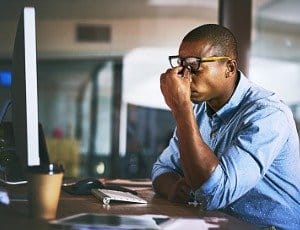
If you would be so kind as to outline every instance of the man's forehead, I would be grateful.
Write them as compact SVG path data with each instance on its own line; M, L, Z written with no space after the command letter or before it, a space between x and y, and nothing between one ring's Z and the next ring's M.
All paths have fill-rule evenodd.
M192 41L186 41L181 43L179 50L179 55L182 56L195 56L200 57L210 55L212 55L216 49L211 43L205 40L194 40Z

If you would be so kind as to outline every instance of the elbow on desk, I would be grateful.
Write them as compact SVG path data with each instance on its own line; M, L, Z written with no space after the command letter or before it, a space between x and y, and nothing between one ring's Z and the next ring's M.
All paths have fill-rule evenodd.
M207 195L205 196L201 195L197 195L196 194L195 199L200 205L202 209L209 211L213 211L224 208L228 205L223 199L217 198L213 195Z
M234 194L235 194L230 187L232 187L228 184L228 180L220 166L219 165L207 181L200 187L194 191L194 199L199 203L200 203L203 208L210 211L224 208L231 204L235 198Z

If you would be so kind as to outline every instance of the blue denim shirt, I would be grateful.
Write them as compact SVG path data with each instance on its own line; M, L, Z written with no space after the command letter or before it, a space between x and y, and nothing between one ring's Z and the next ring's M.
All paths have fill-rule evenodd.
M250 82L240 71L240 79L236 89L230 100L218 111L214 114L210 113L206 103L194 104L194 111L200 133L205 142L217 156L219 160L219 164L205 183L193 192L194 198L208 210L214 210L218 209L246 221L262 227L273 226L284 229L300 229L300 169L299 140L293 116L288 106L278 99L274 93L266 90ZM162 153L154 164L152 171L152 180L165 172L175 172L183 176L183 171L181 167L177 136L175 131L168 146Z

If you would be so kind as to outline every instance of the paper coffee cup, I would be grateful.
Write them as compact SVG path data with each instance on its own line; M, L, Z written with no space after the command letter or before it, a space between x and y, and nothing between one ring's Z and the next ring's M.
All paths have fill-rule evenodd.
M48 164L46 165L34 166L28 167L28 192L29 210L30 217L48 220L55 219L59 200L62 182L64 171L62 165L54 164Z

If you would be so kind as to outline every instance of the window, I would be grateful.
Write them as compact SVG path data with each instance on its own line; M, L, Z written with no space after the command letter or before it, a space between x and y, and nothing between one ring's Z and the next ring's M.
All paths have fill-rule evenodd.
M275 1L276 0L260 1L256 0L254 3L254 13L253 30L252 31L253 37L250 64L250 79L266 88L276 92L292 109L297 123L300 124L300 115L299 111L300 105L300 92L298 89L300 82L300 29L300 16L299 12L300 6L300 2L297 0Z

